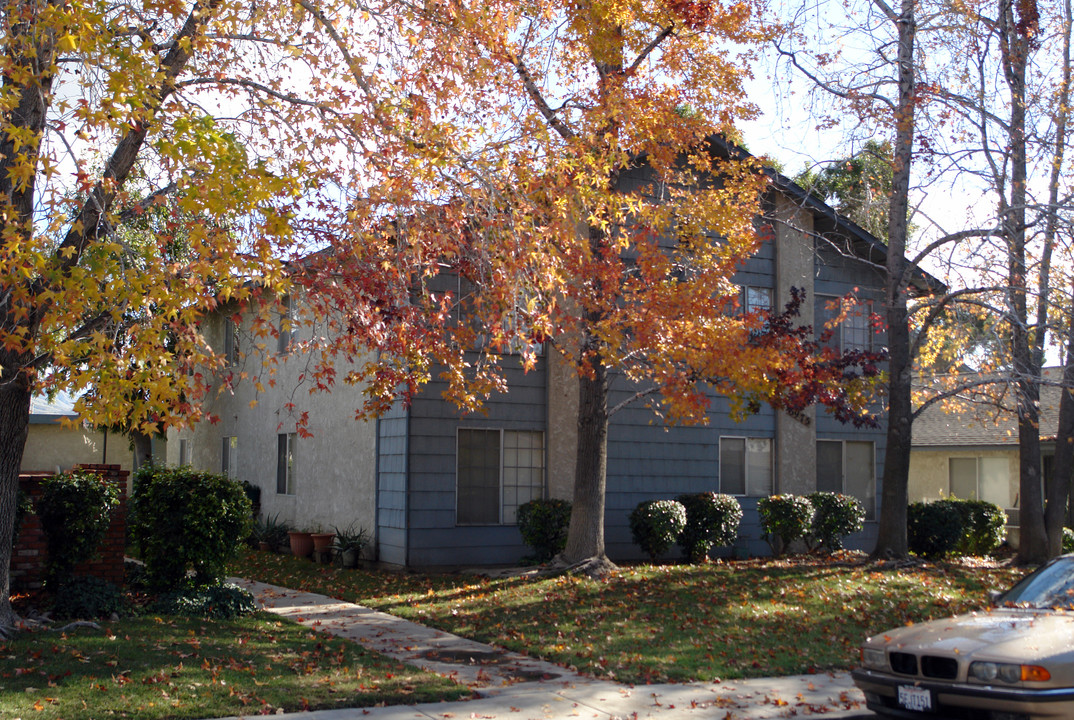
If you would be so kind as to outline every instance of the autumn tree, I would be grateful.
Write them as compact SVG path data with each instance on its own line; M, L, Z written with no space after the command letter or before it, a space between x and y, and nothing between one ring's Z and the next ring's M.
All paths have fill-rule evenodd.
M346 190L350 202L324 212L329 246L310 261L300 281L316 315L333 319L312 371L328 389L339 380L364 386L367 412L383 411L387 400L412 392L436 373L449 384L445 396L467 411L505 385L502 350L514 348L527 368L537 363L535 347L543 343L577 372L578 390L577 443L573 511L564 562L605 568L603 525L609 407L609 384L614 376L637 390L631 400L646 402L669 421L702 422L713 393L729 395L743 415L765 403L794 410L821 397L848 420L866 421L870 382L853 359L809 356L809 339L755 313L739 313L735 271L761 244L757 220L770 178L761 165L734 146L735 121L755 113L742 88L753 48L768 36L761 3L671 2L449 2L404 9L379 26L377 67L369 67L371 36L304 2L368 105L360 135L378 140L362 152L363 171ZM341 379L334 374L334 358L361 359L368 337L378 337L378 353ZM383 288L396 289L390 303Z
M34 393L63 389L80 396L76 408L83 418L103 426L123 426L148 433L198 417L197 402L219 360L199 332L199 317L225 300L243 301L262 291L273 292L283 277L281 262L300 231L297 222L310 191L333 166L326 155L311 163L317 133L332 139L325 122L342 108L339 92L322 106L292 74L317 75L318 60L302 48L304 16L283 5L254 5L217 0L190 3L30 2L15 0L4 5L4 52L0 147L0 537L0 626L11 625L8 578L17 478L27 433L30 398ZM130 236L127 227L157 206L170 208L151 235ZM183 253L173 252L181 237Z

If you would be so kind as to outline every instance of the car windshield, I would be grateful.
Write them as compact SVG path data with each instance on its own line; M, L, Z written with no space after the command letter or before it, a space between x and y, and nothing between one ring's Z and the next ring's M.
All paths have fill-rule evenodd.
M1024 578L1007 592L998 598L998 605L1018 606L1037 608L1055 608L1074 609L1074 556L1064 556L1045 565Z

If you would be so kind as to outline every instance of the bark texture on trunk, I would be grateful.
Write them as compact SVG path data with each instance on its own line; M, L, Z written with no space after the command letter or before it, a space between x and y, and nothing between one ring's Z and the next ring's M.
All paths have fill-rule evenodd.
M0 539L0 566L4 571L0 573L0 630L14 626L14 617L10 602L10 579L8 570L11 561L16 499L20 467L28 432L31 392L24 374L19 374L8 381L0 382ZM0 358L0 368L5 370L10 366L8 357Z
M1045 509L1045 520L1047 531L1048 554L1053 557L1062 553L1062 530L1067 521L1072 467L1074 467L1074 400L1069 389L1074 387L1074 323L1068 330L1066 365L1063 376L1054 461L1052 475L1047 481L1046 496L1050 499Z
M911 394L911 347L906 298L909 268L905 256L907 242L910 176L913 156L915 85L914 61L916 25L914 0L903 0L896 23L898 38L898 99L894 118L896 134L894 146L892 191L889 209L889 241L886 263L887 274L885 298L889 353L888 416L887 443L882 481L880 519L874 555L878 557L905 557L908 553L906 519L907 514L910 447L913 416Z
M599 362L595 362L593 377L581 377L579 385L578 443L572 515L566 546L561 558L570 565L592 559L605 561L604 526L607 456L608 411L607 400L608 392L607 373Z

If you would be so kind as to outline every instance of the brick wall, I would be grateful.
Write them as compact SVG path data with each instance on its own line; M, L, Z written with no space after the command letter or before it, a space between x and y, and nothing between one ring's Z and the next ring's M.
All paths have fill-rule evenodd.
M85 464L77 468L98 473L117 486L120 497L120 504L114 513L97 558L76 568L75 575L93 575L122 587L124 574L123 569L127 508L127 471L121 470L119 465ZM27 513L13 549L10 575L12 592L22 592L40 589L44 575L44 567L47 556L47 545L43 530L36 515ZM41 483L51 474L41 473L20 474L19 486L35 504L41 493Z

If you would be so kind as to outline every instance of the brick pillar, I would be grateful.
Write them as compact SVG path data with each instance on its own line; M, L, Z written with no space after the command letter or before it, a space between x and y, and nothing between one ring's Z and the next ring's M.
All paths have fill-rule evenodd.
M123 583L127 506L127 482L128 472L121 469L119 465L87 464L76 468L97 473L116 485L121 502L114 512L96 558L75 568L75 574L93 576L106 580L121 587ZM47 542L37 514L30 513L25 516L13 553L10 571L12 592L23 592L41 589L47 555ZM52 475L41 473L27 473L19 476L19 486L30 498L35 505L41 494L42 482Z

